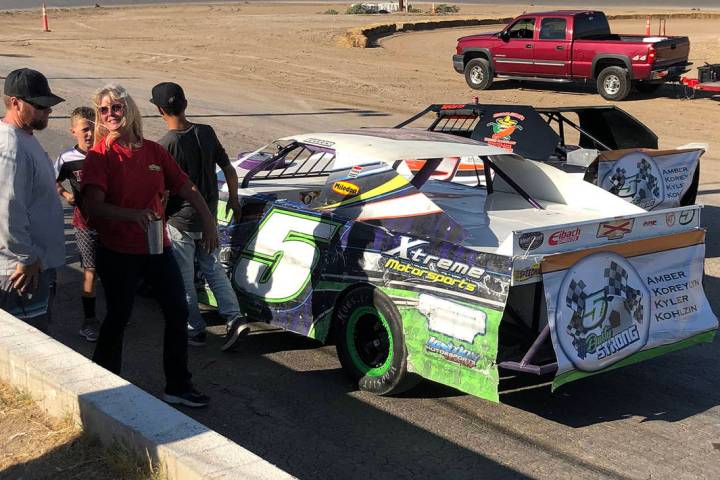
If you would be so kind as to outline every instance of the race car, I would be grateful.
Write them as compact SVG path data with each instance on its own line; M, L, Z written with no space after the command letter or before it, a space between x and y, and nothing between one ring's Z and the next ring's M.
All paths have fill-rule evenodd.
M395 127L400 128L415 127L479 140L533 160L542 161L582 178L646 210L653 210L695 204L699 180L699 160L707 148L706 144L697 143L685 145L673 150L658 150L658 137L646 126L623 110L613 106L571 107L550 107L540 108L512 105L487 105L475 104L434 104ZM457 172L455 180L470 184L484 181L481 163L468 158L460 160L463 168Z
M500 369L538 375L555 373L553 387L697 343L713 341L718 324L702 289L705 232L700 226L700 205L649 212L556 168L471 139L429 131L405 129L366 129L289 136L278 140L234 162L241 180L242 216L233 224L221 201L218 217L222 227L220 258L249 317L322 341L334 340L341 365L363 390L382 395L400 393L424 378L497 402ZM486 184L473 186L452 181L463 157L482 161ZM423 166L413 173L407 160L423 161ZM441 165L449 179L432 178Z

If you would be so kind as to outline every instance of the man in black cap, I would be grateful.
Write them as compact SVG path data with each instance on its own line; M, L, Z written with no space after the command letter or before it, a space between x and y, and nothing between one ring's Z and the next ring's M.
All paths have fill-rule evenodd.
M213 129L207 125L189 123L185 115L187 103L183 89L177 83L166 82L153 86L151 102L156 105L169 130L158 142L167 148L178 164L187 174L203 196L214 216L216 217L219 197L216 166L222 168L228 188L228 199L226 211L232 211L234 219L240 214L237 174ZM194 284L195 262L203 273L217 301L219 314L226 320L227 329L225 341L221 347L223 351L231 350L240 338L248 333L247 319L241 312L237 298L225 271L218 261L218 251L207 253L196 245L202 238L202 227L197 213L189 203L178 197L170 196L166 210L169 231L175 257L179 265L185 285L189 312L188 321L188 344L201 347L206 341L206 325L200 313Z
M51 107L65 100L52 93L44 75L37 71L25 68L11 71L4 80L4 95L5 115L0 125L0 176L5 182L0 197L0 307L45 331L49 328L50 306L55 277L55 269L65 263L63 211L55 187L55 175L51 161L33 134L33 130L41 130L47 127Z

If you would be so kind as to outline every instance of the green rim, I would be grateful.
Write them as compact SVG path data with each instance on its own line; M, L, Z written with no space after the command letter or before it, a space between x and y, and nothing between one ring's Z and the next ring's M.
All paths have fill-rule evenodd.
M382 313L372 306L364 306L353 311L347 325L346 332L346 343L350 357L355 367L365 375L373 377L383 376L389 369L393 359L393 339L389 325Z

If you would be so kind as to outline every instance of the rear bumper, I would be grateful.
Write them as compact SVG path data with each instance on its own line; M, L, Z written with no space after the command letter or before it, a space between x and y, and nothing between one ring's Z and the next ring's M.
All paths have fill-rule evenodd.
M459 55L455 54L457 55L453 55L452 62L453 60L453 66L456 72L460 73L464 73L464 57L463 55Z
M664 82L671 81L678 81L681 75L689 71L689 64L680 64L651 70L649 75L646 81L660 81Z

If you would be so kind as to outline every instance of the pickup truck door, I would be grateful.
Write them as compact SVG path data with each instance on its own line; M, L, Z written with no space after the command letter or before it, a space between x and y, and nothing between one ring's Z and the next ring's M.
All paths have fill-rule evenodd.
M507 35L504 39L500 36L497 46L493 48L493 55L495 72L499 74L528 74L533 72L533 50L535 21L535 17L522 17L517 20L508 28L504 31Z
M558 77L569 77L571 73L571 55L572 42L567 30L567 19L558 17L545 17L538 19L540 23L538 38L534 43L534 66L533 70L536 75Z

